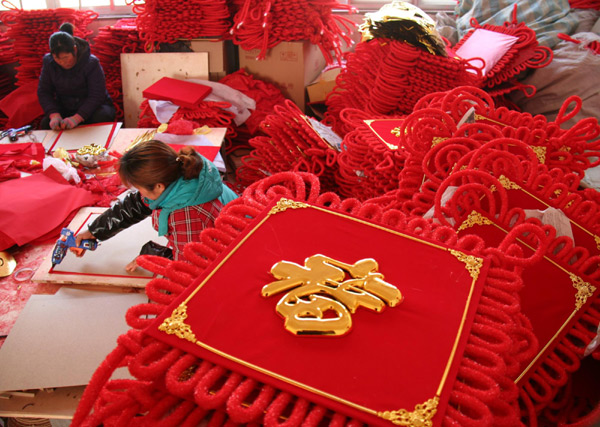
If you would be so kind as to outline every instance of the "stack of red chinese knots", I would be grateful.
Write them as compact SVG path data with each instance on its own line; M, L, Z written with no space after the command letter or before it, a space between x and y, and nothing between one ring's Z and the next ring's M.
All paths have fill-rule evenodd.
M117 110L116 118L121 120L124 116L120 53L136 53L144 51L144 41L140 39L137 30L134 19L121 19L112 26L107 26L99 28L98 33L94 40L92 51L99 59L104 71L107 89Z
M333 9L343 9L351 12L355 10L347 5L338 3L333 0L295 0L291 1L273 0L246 0L234 18L234 23L230 33L234 43L246 50L260 49L256 59L264 59L268 49L283 41L292 41L307 40L320 47L328 64L334 61L331 52L340 59L342 52L342 41L349 45L353 42L350 37L351 29L356 24L349 19L333 13Z
M523 23L517 21L517 5L515 4L513 10L513 20L505 23L501 26L488 24L481 25L473 18L471 22L473 29L463 36L460 41L451 49L456 50L462 46L477 29L492 31L516 37L516 41L492 68L483 77L483 85L492 96L498 97L516 90L522 90L529 96L534 96L536 88L532 86L524 86L517 81L517 75L527 69L543 68L551 62L553 57L552 49L539 45L534 31Z
M386 39L374 39L358 44L354 52L347 54L347 67L336 77L336 86L326 99L328 109L324 119L342 136L350 130L340 123L339 114L345 108L356 108L377 116L383 115L394 116L410 113L416 102L425 95L432 92L442 91L465 85L477 86L481 80L478 74L472 73L473 67L464 60L437 56L401 41Z
M0 33L0 66L10 64L16 62L16 58L12 47L12 43L7 35L3 33ZM0 98L2 98L13 90L13 77L8 73L3 73L0 77Z
M333 143L325 138L315 126L319 126L312 119L304 115L298 107L290 100L286 100L283 105L274 106L274 114L269 115L261 124L261 129L266 136L261 135L250 139L249 143L254 149L250 154L242 159L242 166L236 172L238 179L244 184L248 184L266 176L279 172L290 171L310 172L319 177L324 188L330 191L335 189L334 174L338 150Z
M415 105L414 112L406 116L395 118L372 118L359 122L345 118L348 114L342 116L354 129L345 136L338 159L336 179L342 194L362 198L382 196L395 188L409 198L422 187L424 179L434 176L445 164L442 156L449 156L452 161L495 138L505 137L514 139L531 148L528 155L538 157L547 167L576 175L581 179L587 169L597 165L600 152L600 144L596 139L600 133L600 129L595 118L582 119L569 129L562 129L561 125L581 110L581 100L576 97L569 98L564 104L555 121L549 123L544 116L518 112L502 106L496 107L490 95L481 89L473 87L460 87L451 91L433 93L425 97ZM463 144L459 151L447 151L444 141L449 138L462 138ZM429 161L427 168L422 165L423 161Z
M190 39L202 37L221 37L229 30L231 25L229 9L225 0L195 0L183 2L175 0L147 0L141 3L136 3L136 0L131 0L126 3L132 5L132 10L137 15L136 22L140 38L146 42L145 51L150 52L155 51L160 43L173 43L180 39Z
M50 35L57 30L62 23L69 22L74 25L74 35L85 39L93 32L86 27L97 18L98 14L90 11L79 11L67 8L38 10L21 10L16 8L0 14L0 19L7 27L6 37L13 39L13 47L14 55L19 63L16 76L18 87L38 78L42 67L42 57L49 52L48 41Z

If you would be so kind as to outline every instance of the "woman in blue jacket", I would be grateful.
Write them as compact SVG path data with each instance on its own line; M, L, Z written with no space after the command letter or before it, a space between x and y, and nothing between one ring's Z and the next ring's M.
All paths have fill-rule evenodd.
M59 30L51 35L49 40L50 52L44 56L38 88L38 98L45 114L41 124L41 129L71 129L81 124L111 122L115 121L115 109L106 88L104 73L97 57L91 54L88 42L78 37L73 37L73 26L69 23L63 23Z

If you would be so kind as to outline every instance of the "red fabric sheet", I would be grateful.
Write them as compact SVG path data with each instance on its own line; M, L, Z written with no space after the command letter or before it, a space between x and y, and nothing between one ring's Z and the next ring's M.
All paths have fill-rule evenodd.
M174 346L310 400L359 418L372 425L392 425L376 413L404 409L411 411L435 396L439 396L438 416L433 418L433 425L440 426L463 350L487 271L487 261L481 269L478 280L473 280L463 262L445 248L323 209L291 209L261 218L230 246L232 250L222 256L145 331ZM396 286L405 299L396 307L386 307L378 313L361 306L352 315L352 328L345 336L296 336L284 328L284 320L276 311L277 302L286 292L267 297L261 295L262 286L277 280L270 272L272 266L280 261L288 261L303 265L306 258L317 253L350 264L369 257L375 259L386 282ZM159 331L158 327L182 302L186 303L188 317L184 320L196 336L196 343Z
M0 108L5 114L9 118L5 128L19 128L29 124L37 118L43 115L43 110L38 100L37 94L38 80L36 79L18 88L2 99L0 101Z
M70 185L55 168L51 167L42 173L32 175L28 177L16 179L0 183L0 199L2 203L0 207L0 250L4 250L16 244L20 246L44 236L60 227L69 217L72 213L81 207L93 205L94 197L92 193L86 190Z

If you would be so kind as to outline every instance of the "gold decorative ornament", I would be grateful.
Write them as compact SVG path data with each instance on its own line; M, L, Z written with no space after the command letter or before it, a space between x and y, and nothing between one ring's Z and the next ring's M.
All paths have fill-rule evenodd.
M460 261L464 263L466 268L473 280L477 280L481 269L483 265L483 259L472 255L468 255L462 252L455 250L451 249L450 252L453 255Z
M537 156L538 160L541 164L545 164L546 158L546 154L547 150L546 147L542 146L531 146L531 148Z
M476 211L472 211L459 227L457 231L462 231L466 229L470 228L476 225L493 225L493 222Z
M434 20L419 8L407 2L394 0L380 8L377 12L365 14L364 22L359 27L362 37L362 41L367 41L375 38L399 40L438 56L447 57L446 47L443 40L436 30Z
M596 292L596 287L585 281L581 278L572 273L569 273L570 279L571 277L573 287L578 291L575 298L575 304L577 311L586 303L588 298L592 296Z
M433 419L437 411L437 408L439 404L439 397L435 397L428 400L422 404L417 404L414 411L410 412L404 409L402 409L395 411L387 411L378 413L378 416L392 422L394 424L407 427L431 427L433 424Z
M279 280L269 283L262 288L262 296L267 297L284 292L287 293L278 301L276 311L285 319L284 328L295 335L311 335L340 336L349 332L352 326L351 314L361 307L380 313L387 306L394 307L403 301L402 293L394 286L384 281L384 276L378 272L378 263L373 259L362 259L353 264L349 264L318 254L306 258L303 266L289 261L280 261L272 267L271 274Z
M3 250L0 254L0 277L6 277L12 274L16 267L17 263L13 256L9 253Z
M520 186L503 175L501 175L498 179L503 187L504 188L508 190L520 190L521 188Z
M269 212L269 216L270 215L278 213L283 212L288 209L307 208L311 206L303 202L299 202L284 198L282 198L275 204L277 205L273 206Z
M434 137L432 140L431 147L433 147L439 144L448 139L449 138L443 137Z
M203 135L207 134L211 132L211 128L206 125L201 126L203 127L195 128L193 131L194 135Z
M164 133L166 132L168 128L168 124L166 123L162 123L157 129L156 131L159 133Z
M67 161L70 161L70 156L67 150L62 147L60 147L53 151L52 157L60 159Z
M74 160L83 166L89 168L93 168L97 167L99 161L104 161L108 160L108 154L107 149L103 147L93 143L88 145L85 145L77 150L74 156Z
M100 155L106 152L105 148L98 145L91 143L93 144L85 145L77 150L77 154L82 155L88 154L91 155Z
M129 146L126 151L130 150L131 149L137 145L143 142L149 141L149 140L153 139L158 130L148 130L150 131L146 131L142 134L137 136L132 142Z
M171 316L165 319L158 329L168 334L173 335L173 334L182 339L185 339L193 343L196 343L196 338L190 326L184 322L187 317L187 306L182 302L171 314Z

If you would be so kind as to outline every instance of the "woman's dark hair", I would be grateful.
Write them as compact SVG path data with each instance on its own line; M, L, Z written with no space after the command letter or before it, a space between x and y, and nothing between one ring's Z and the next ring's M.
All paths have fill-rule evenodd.
M50 53L53 55L58 55L62 53L70 53L75 54L75 40L73 36L74 26L70 23L66 22L61 25L58 31L54 33L50 36L49 41Z
M162 141L150 140L138 144L124 154L119 163L119 175L123 184L127 186L142 187L152 192L157 183L162 183L166 187L181 177L188 179L196 178L199 174L203 167L203 161L200 155L191 147L182 147L178 153L171 147Z

